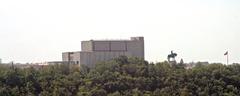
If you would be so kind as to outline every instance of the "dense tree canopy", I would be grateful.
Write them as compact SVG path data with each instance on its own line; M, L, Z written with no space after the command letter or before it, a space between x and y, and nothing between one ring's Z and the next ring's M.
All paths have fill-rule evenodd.
M128 58L123 56L116 59L106 62L102 62L98 64L93 68L89 68L85 66L77 67L66 65L54 65L45 67L41 69L28 68L22 69L7 68L0 65L0 96L177 96L189 96L193 95L200 96L235 96L240 95L240 65L236 64L230 65L217 64L199 65L191 69L186 69L180 64L174 66L170 66L167 62L162 62L154 64L137 58Z

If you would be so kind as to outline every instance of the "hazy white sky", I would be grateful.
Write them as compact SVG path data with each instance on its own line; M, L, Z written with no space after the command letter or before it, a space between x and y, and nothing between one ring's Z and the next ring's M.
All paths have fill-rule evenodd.
M80 41L94 39L127 39L132 36L145 36L145 46L146 60L155 62L166 60L166 56L173 50L178 53L178 59L183 58L185 62L198 61L220 62L225 63L226 59L223 54L229 49L229 55L230 63L236 62L240 62L240 0L0 0L0 58L2 58L4 63L13 60L16 62L36 62L61 60L61 53L68 51L80 51L81 45Z

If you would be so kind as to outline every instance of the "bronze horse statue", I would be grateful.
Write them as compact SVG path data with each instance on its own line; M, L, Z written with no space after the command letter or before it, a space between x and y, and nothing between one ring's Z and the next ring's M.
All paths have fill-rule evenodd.
M172 62L170 61L171 57L175 63L175 58L177 55L177 53L173 53L173 51L170 52L172 53L168 55L168 62Z

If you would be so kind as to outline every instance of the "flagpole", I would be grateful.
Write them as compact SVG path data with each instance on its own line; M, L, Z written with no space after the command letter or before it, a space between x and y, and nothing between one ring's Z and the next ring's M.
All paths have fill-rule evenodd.
M228 55L230 54L227 54L227 66L229 62L229 56Z
M229 60L229 55L227 50L224 54L224 55L228 57L226 57L227 61L226 63L228 66Z

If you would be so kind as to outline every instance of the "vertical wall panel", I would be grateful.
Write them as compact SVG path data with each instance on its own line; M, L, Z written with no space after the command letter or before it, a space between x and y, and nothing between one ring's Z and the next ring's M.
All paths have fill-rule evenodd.
M110 49L110 42L106 41L94 41L94 51L109 51Z
M112 51L126 51L126 46L125 41L111 41L110 45L111 43L111 48L110 46L111 50Z

